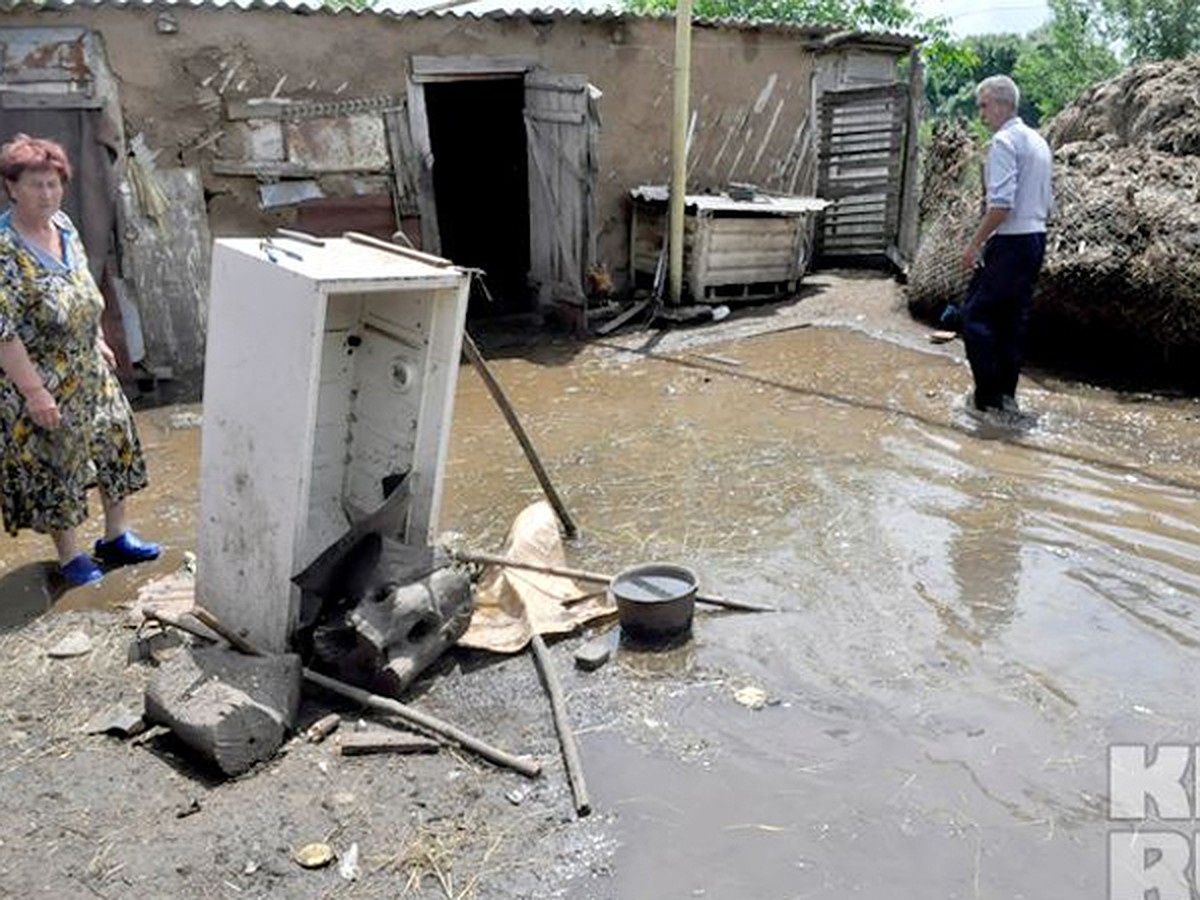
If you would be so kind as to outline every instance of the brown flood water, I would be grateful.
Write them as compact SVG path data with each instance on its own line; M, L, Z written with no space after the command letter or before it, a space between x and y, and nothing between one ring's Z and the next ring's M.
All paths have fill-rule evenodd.
M641 561L677 561L700 573L703 590L784 608L779 615L700 615L692 644L666 655L620 654L620 689L663 699L631 723L603 722L580 694L572 702L600 828L617 846L608 865L556 894L568 898L1077 898L1102 896L1107 882L1107 751L1111 743L1200 743L1200 512L1200 403L1126 398L1092 389L1024 381L1022 399L1037 421L1021 433L982 427L960 411L969 374L947 356L916 352L848 331L809 328L714 345L695 352L740 361L737 367L683 353L666 359L594 345L565 363L552 347L493 363L584 533L569 552L583 568L613 571ZM482 549L498 549L515 513L538 496L536 482L473 370L462 370L441 524ZM174 568L193 545L199 429L172 426L199 407L175 407L138 414L155 486L131 504L138 527L168 546L164 562L111 576L98 588L70 592L56 608L121 602L148 578ZM9 618L49 606L42 538L0 541L0 596ZM768 705L755 711L736 703L733 692L749 685L767 692Z

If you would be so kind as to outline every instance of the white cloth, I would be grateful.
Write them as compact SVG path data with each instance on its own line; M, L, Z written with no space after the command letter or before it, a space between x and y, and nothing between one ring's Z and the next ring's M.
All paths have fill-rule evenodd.
M996 230L995 234L1026 234L1046 231L1046 220L1053 205L1052 182L1052 155L1046 142L1037 131L1029 127L1019 117L1013 116L993 136L987 158L987 194L989 207L1010 209L1009 217Z

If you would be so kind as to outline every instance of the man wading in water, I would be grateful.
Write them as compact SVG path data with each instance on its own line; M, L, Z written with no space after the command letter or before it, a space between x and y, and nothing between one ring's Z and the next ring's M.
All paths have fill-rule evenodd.
M987 209L972 240L963 251L962 264L974 274L963 309L963 337L975 384L968 410L1018 412L1015 394L1022 361L1022 349L1034 287L1044 259L1047 217L1052 205L1052 158L1047 142L1016 115L1019 91L1012 79L999 75L985 79L975 88L980 116L993 135L986 162Z

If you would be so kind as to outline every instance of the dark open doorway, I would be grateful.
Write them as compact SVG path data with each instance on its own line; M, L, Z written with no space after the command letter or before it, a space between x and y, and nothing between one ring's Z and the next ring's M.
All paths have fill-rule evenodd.
M524 122L524 83L520 77L492 80L471 80L424 85L431 148L434 159L434 187L442 254L459 265L484 269L491 303L477 285L472 290L469 313L473 317L504 315L526 312L533 307L527 282L530 259L527 145Z

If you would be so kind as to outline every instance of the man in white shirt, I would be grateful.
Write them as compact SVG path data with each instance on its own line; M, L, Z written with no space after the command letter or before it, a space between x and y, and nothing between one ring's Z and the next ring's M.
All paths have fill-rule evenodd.
M962 264L975 272L963 310L963 337L975 384L971 402L976 410L1017 410L1015 395L1022 359L1022 350L1035 284L1044 259L1046 236L1046 220L1052 205L1052 156L1046 141L1016 115L1019 93L1013 79L1000 75L985 79L975 89L981 118L993 135L986 163L987 208L980 225L963 253Z

